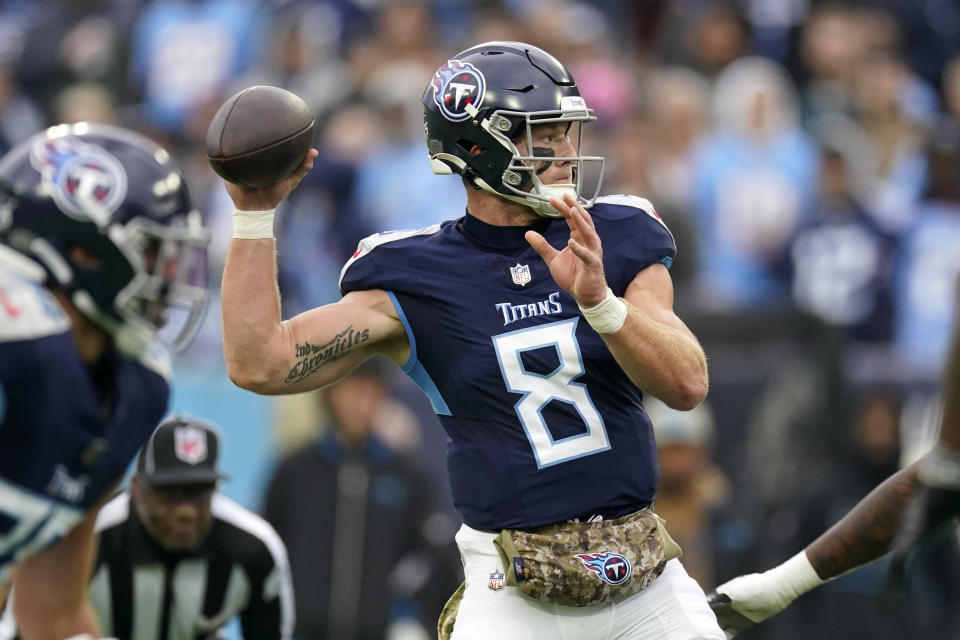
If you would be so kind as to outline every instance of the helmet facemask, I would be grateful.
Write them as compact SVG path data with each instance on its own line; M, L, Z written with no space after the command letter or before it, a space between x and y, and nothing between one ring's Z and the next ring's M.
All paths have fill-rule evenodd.
M477 186L529 207L540 216L559 218L561 214L548 202L552 198L562 199L565 194L571 195L585 208L591 207L599 193L604 163L604 157L582 155L583 143L583 125L596 119L580 97L569 97L562 100L562 107L573 106L560 112L515 112L500 110L493 112L488 119L489 125L484 127L498 143L508 149L512 157L501 176L501 189L495 190L484 183ZM555 156L551 149L537 146L534 134L542 125L561 123L566 125L563 135L570 141L575 153L571 156ZM571 181L566 183L543 183L539 177L555 162L565 162L571 165ZM593 193L588 197L583 196L583 185L589 163L595 163L597 178ZM512 140L502 132L519 129L521 134ZM521 127L512 127L519 119Z
M123 323L114 334L119 349L123 350L123 343L133 335L149 336L151 340L155 334L177 351L183 351L193 339L205 312L207 297L207 274L206 247L209 240L207 231L203 229L198 212L192 210L189 214L174 219L171 224L162 225L145 218L136 218L123 227L115 227L114 240L129 260L138 265L134 279L117 294L114 306Z

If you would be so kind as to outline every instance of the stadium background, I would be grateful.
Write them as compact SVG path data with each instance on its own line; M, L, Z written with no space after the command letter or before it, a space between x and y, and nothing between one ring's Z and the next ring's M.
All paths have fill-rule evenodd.
M689 534L688 558L703 586L780 561L804 545L891 471L924 449L935 421L937 380L949 332L960 265L960 4L954 0L823 2L812 0L645 0L636 2L539 0L0 0L0 152L51 123L85 120L115 122L145 132L175 151L213 236L211 268L213 303L198 341L177 359L173 408L216 420L224 429L225 492L256 511L276 457L309 441L323 426L323 407L315 394L280 400L236 390L223 373L216 288L230 234L230 201L202 155L207 122L225 98L252 83L282 86L304 97L317 119L318 165L280 211L278 224L284 316L336 299L338 271L361 237L376 230L420 227L461 214L465 202L458 179L432 176L423 146L420 97L434 69L450 54L474 42L504 38L533 42L556 54L572 71L600 120L587 137L590 150L607 156L603 191L649 197L675 235L680 250L673 271L679 313L700 337L710 360L712 389L705 409L689 416L658 412L661 443L681 453L660 503ZM878 613L878 595L889 598L883 563L825 587L749 637L859 637L868 625L874 638L892 637L894 625ZM392 388L408 419L385 436L436 478L438 507L456 527L446 490L442 432L412 385L397 374ZM930 569L918 570L911 597L945 603L958 592L956 570L944 570L943 553L956 553L956 537L942 542Z

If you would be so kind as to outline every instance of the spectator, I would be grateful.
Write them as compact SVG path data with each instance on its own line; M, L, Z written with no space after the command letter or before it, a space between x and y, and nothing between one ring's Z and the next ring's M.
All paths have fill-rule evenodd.
M133 85L141 95L147 121L164 132L174 133L194 116L196 110L202 107L213 97L219 96L231 80L248 69L260 54L267 17L254 0L200 0L189 2L174 0L158 0L147 4L137 17L131 46L130 77Z
M890 51L869 52L858 64L852 94L855 117L866 133L875 159L871 166L874 171L870 202L866 203L883 229L890 233L899 233L910 227L917 210L916 204L923 191L925 166L924 147L935 118L937 99L931 88L914 73L900 56Z
M866 26L856 9L847 5L830 3L814 9L799 34L796 54L799 66L798 73L802 78L802 102L806 122L827 114L850 114L852 110L852 92L857 66L867 46Z
M789 240L798 226L809 217L815 192L816 152L811 138L800 129L793 86L781 66L761 58L742 58L729 66L716 81L713 98L717 128L699 145L693 164L693 213L699 233L699 277L705 302L720 308L755 307L773 307L787 303L789 288L782 269Z
M15 68L0 60L0 155L4 154L17 144L21 142L41 128L43 123L42 114L33 101L25 95L16 78Z
M684 565L691 576L705 589L714 583L714 515L731 497L731 484L729 478L711 459L711 443L715 434L712 412L706 403L689 412L682 412L671 409L656 399L648 398L644 403L653 425L660 461L660 480L656 498L656 510L667 522L671 534L684 551Z
M791 242L792 287L794 300L799 308L811 313L830 325L841 327L856 341L887 342L891 336L892 312L889 290L889 279L895 247L894 239L880 229L864 205L866 186L863 174L872 156L862 130L849 119L834 115L821 129L822 140L819 196L814 219L801 226Z
M950 326L955 313L955 293L960 275L960 195L960 130L954 122L950 121L934 135L927 153L928 175L924 196L917 207L913 223L901 240L901 248L894 276L896 315L894 343L903 363L915 372L921 381L933 382L940 371L950 338Z
M289 548L299 617L294 635L305 640L381 640L404 629L414 638L424 638L439 612L438 604L425 603L430 617L421 615L421 604L416 598L431 579L436 581L427 591L440 590L440 604L457 583L440 585L443 579L429 576L431 560L422 540L434 500L423 475L389 447L374 432L380 428L389 428L396 416L384 410L388 399L380 364L376 359L361 366L352 375L320 392L329 413L328 428L319 439L281 460L269 481L263 511Z

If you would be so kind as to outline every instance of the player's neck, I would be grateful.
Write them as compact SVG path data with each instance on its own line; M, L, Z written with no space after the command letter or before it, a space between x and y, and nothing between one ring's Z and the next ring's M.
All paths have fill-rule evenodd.
M521 204L515 203L482 190L467 189L467 210L471 215L488 224L499 226L528 226L541 218L531 209Z
M58 290L52 290L53 294L71 321L73 336L82 360L87 363L93 363L99 361L110 345L111 337L106 332L96 325L85 316L72 304L64 293Z

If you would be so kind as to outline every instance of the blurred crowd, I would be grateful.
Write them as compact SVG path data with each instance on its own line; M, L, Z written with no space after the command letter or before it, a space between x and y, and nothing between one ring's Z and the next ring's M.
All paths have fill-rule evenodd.
M51 123L85 120L119 123L147 133L174 151L184 168L198 207L214 232L211 281L216 282L230 235L231 202L204 157L207 122L225 98L254 83L281 86L302 96L316 117L317 166L279 212L280 280L286 316L338 298L338 273L360 238L375 231L419 227L461 216L466 202L458 178L432 176L424 147L420 98L434 70L454 52L483 40L523 40L547 49L567 65L599 119L584 141L588 153L606 156L602 192L638 194L651 200L676 237L679 255L672 269L678 311L700 338L710 361L712 389L703 413L662 417L661 446L691 448L694 454L665 453L663 502L681 496L672 519L689 526L691 571L704 585L781 561L835 519L888 473L924 450L937 410L937 381L947 345L960 273L960 1L948 0L831 2L812 0L114 0L0 0L0 153ZM849 636L823 628L831 607L874 606L884 580L879 571L852 584L839 581L818 600L749 637ZM396 449L420 454L428 473L442 479L442 433L415 402L409 427L383 436ZM221 358L216 310L206 330L180 366L217 367ZM933 593L957 593L956 577L932 572L921 587ZM410 391L397 382L400 401Z

